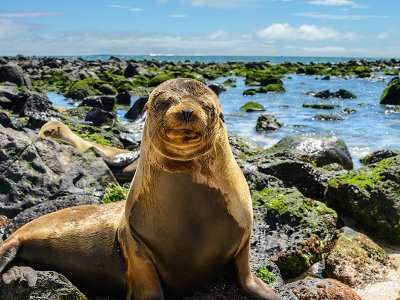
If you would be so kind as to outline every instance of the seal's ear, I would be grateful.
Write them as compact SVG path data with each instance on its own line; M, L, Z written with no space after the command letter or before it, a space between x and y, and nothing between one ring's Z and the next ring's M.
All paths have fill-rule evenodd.
M221 112L219 116L220 120L222 120L223 123L225 123L224 114Z

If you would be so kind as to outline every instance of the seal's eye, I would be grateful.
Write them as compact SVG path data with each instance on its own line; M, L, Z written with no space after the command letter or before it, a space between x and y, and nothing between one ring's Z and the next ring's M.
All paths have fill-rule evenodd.
M169 108L171 104L171 102L169 101L165 101L163 102L157 102L154 106L154 107L157 111L160 110L165 110Z
M215 116L215 108L213 107L208 106L204 106L205 111L206 111L211 118L214 118Z

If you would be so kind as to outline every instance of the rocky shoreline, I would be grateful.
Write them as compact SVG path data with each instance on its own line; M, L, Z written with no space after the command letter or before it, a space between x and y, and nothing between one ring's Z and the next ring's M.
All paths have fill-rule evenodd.
M216 92L220 92L234 84L237 76L245 77L247 85L254 87L245 94L285 92L281 77L291 73L326 76L354 76L365 78L375 71L398 76L400 61L395 60L367 61L357 60L335 64L313 64L287 63L276 65L269 63L207 63L143 61L125 61L115 58L105 61L94 61L16 56L18 57L0 57L0 231L4 238L21 225L41 215L66 207L85 204L99 204L123 199L129 184L124 181L117 182L116 177L95 151L82 152L70 146L36 137L37 130L49 120L60 120L69 126L74 133L89 141L135 151L140 147L140 135L143 124L141 110L151 89L165 80L177 77L194 78L209 83L222 76L231 78L222 86L214 86ZM339 139L325 136L289 136L267 150L248 139L230 134L230 141L233 152L249 184L252 194L255 218L251 244L252 271L269 284L285 299L362 299L355 292L367 285L385 281L394 268L384 250L372 240L377 237L395 245L400 245L400 152L395 149L374 153L365 159L363 168L353 170L353 163L345 142ZM23 282L9 286L0 281L0 299L38 299L46 293L52 299L83 299L87 298L61 275L40 271L40 286L32 289ZM216 280L185 299L246 299L228 272L220 275ZM128 94L145 97L132 107L131 118L138 120L130 126L122 126L115 115L118 103L127 103ZM79 103L78 107L67 109L54 107L45 94L49 91L57 92ZM399 82L395 77L382 95L381 103L400 105ZM344 90L334 92L322 91L315 97L355 97ZM270 118L263 118L259 130L279 130L279 125ZM356 222L351 229L343 226L349 217ZM306 273L316 263L322 267L318 272Z

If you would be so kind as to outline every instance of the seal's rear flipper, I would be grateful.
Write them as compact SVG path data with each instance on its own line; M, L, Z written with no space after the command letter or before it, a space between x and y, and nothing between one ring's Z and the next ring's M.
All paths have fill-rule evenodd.
M18 246L14 246L9 249L4 251L0 258L0 274L1 274L8 264L16 258L18 249ZM1 244L0 246L2 246Z
M23 266L14 266L2 275L2 278L5 284L10 284L10 283L15 281L22 282L26 281L29 287L33 287L36 285L37 279L37 274L35 270L29 267Z

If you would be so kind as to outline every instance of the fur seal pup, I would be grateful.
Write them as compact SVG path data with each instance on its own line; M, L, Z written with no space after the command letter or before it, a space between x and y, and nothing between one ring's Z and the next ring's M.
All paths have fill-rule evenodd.
M267 285L250 272L249 257L249 242L252 225L252 207L249 189L244 177L233 156L228 140L222 112L216 94L200 82L192 79L173 79L159 85L151 94L145 108L147 112L138 167L131 185L124 210L121 203L96 207L88 206L70 208L44 216L23 226L0 245L0 272L15 258L21 258L35 267L51 268L64 274L80 285L96 289L93 279L108 275L109 280L115 284L115 289L125 291L126 299L162 299L190 292L209 280L231 263L235 265L239 283L245 292L257 299L272 300L280 299ZM7 281L15 277L10 269L3 276Z
M94 148L100 155L104 161L112 171L116 179L120 182L129 182L131 181L136 170L139 154L137 153L126 150L90 142L83 139L71 131L69 127L60 121L54 120L48 122L42 126L38 134L38 137L51 139L60 143L67 144L81 150L86 151L90 148Z

